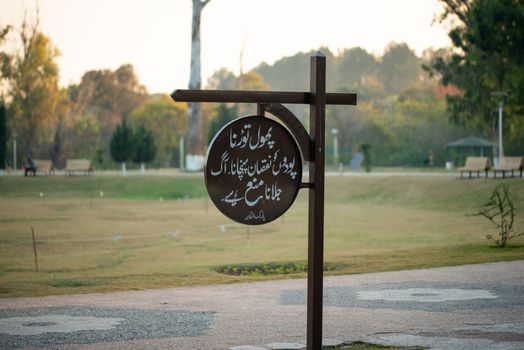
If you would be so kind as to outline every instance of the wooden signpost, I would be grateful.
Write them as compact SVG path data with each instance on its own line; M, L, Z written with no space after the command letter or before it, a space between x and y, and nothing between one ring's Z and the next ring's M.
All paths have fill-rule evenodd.
M207 190L213 202L222 213L233 220L244 224L255 225L267 223L281 216L292 204L300 188L309 188L307 324L307 349L322 349L322 324L324 217L325 137L325 104L356 105L357 95L350 93L326 93L326 58L319 52L310 58L310 92L245 91L229 90L176 90L170 95L175 101L188 102L257 103L257 115L239 118L229 123L220 130L211 143L206 161L205 176ZM310 130L309 134L294 114L282 104L310 104ZM309 183L302 182L302 161L309 161ZM265 117L266 112L273 114L282 124Z

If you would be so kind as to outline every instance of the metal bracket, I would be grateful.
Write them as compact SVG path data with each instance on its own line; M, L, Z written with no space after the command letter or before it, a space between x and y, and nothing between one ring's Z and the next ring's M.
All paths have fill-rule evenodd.
M259 103L257 107L258 114L263 116L266 111L279 119L290 129L291 133L296 139L304 160L307 161L313 161L311 152L312 146L312 140L304 127L297 117L286 107L279 103L271 103L267 104Z

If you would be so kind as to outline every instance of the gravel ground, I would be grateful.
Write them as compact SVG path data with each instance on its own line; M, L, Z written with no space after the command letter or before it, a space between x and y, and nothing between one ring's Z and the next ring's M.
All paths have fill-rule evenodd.
M199 287L44 297L0 299L0 348L4 349L40 347L58 349L225 349L247 345L263 349L270 344L285 343L305 343L306 315L305 297L306 279L263 282ZM429 346L434 349L524 349L524 261L516 261L418 270L325 277L324 337L337 340L363 340L385 344Z

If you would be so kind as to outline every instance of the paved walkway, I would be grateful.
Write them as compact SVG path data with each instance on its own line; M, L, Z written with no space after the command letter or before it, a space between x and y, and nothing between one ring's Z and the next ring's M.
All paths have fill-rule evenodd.
M201 287L44 297L0 299L0 349L43 347L58 349L78 348L83 349L239 349L300 348L305 340L306 318L306 280L301 279ZM524 260L518 261L383 273L327 277L325 281L324 316L324 337L336 341L362 340L386 344L429 346L433 349L524 349Z

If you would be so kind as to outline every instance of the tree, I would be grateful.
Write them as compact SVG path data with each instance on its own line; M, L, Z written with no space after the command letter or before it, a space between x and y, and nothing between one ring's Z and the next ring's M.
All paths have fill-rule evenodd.
M238 81L236 76L230 71L224 68L222 68L214 72L212 76L208 78L206 89L226 90L232 90L237 88Z
M9 72L10 66L11 55L10 55L2 48L2 50L0 50L0 72L2 72L2 75L0 75L0 85L5 78L4 76L6 68ZM0 47L2 47L8 35L12 28L11 26L6 26L4 27L0 27Z
M52 127L55 122L55 109L59 94L58 84L59 70L55 60L59 54L58 50L54 48L49 38L40 32L38 28L38 21L31 26L24 17L19 34L19 38L21 45L21 50L9 54L7 50L2 49L1 62L1 71L4 78L7 82L8 95L11 101L9 107L9 114L12 118L10 127L18 133L24 151L29 157L33 157L33 148L40 141L47 141L42 133L43 126ZM8 34L8 29L1 29L0 35L3 39Z
M96 118L100 128L100 137L102 144L106 144L115 130L117 124L119 124L124 117L128 117L130 113L147 99L148 94L146 88L140 83L132 65L126 64L113 71L107 69L101 70L94 70L86 72L82 77L80 84L69 87L69 97L72 103L71 114L77 117L86 117L88 116Z
M153 96L132 111L129 118L130 125L135 128L142 125L153 133L157 152L155 158L155 163L163 167L168 167L174 165L180 139L187 131L187 104L183 103L174 103L168 95L161 94Z
M393 94L397 94L416 83L419 79L422 73L421 63L419 59L411 49L404 43L399 44L395 43L391 43L387 48L382 58L382 61L380 65L380 71L381 79L384 84L387 93Z
M154 137L152 133L141 124L137 129L134 135L134 143L135 151L133 159L133 163L141 164L141 172L144 173L145 167L145 163L152 161L154 158L156 153L156 149Z
M369 53L365 50L359 47L356 47L342 51L337 60L337 74L335 76L335 90L351 90L358 89L360 95L361 94L362 88L370 77L376 77L378 73L379 64L374 56Z
M214 118L210 124L208 136L208 145L214 137L223 126L238 116L237 108L237 104L230 107L226 104L220 103L216 109L216 114Z
M202 170L204 162L203 150L204 152L202 121L202 117L199 103L189 102L189 120L188 145L187 166L188 170ZM191 55L190 72L189 89L201 89L201 62L200 53L201 49L200 30L201 13L204 7L208 4L210 0L193 0L193 5L192 24Z
M524 5L521 1L507 0L441 0L445 8L439 20L453 19L457 22L448 33L454 47L448 55L434 59L430 67L431 72L439 75L444 86L453 85L460 89L462 93L447 97L448 110L453 121L476 129L485 135L496 134L495 123L497 116L495 109L498 101L490 93L497 91L506 91L509 95L504 107L504 134L511 140L523 139L522 122L524 111L524 39ZM524 147L521 142L519 152L524 151Z
M117 126L115 131L112 136L110 142L110 153L113 160L122 164L122 173L125 177L126 173L126 162L131 160L133 158L135 149L134 144L133 131L128 125L126 119L124 118L121 123Z
M287 91L301 91L309 87L309 75L306 73L309 72L310 56L316 52L317 50L313 50L308 52L300 52L292 56L282 58L270 65L264 62L254 69L258 73L262 76L267 84L273 89ZM327 62L331 62L335 59L333 53L326 47L321 47L317 51L320 51L326 56ZM327 81L329 84L335 79L332 79L335 65L327 65ZM327 91L334 90L329 85Z
M100 138L100 127L96 118L92 116L71 116L63 120L62 131L62 143L61 158L69 158L73 157L93 159L94 157L97 161L97 167L102 166L103 158L100 154L97 154L97 151L102 148Z
M263 77L258 73L254 69L248 72L243 74L238 77L238 87L240 90L257 91L270 90L269 85L265 82ZM256 104L247 104L243 103L238 105L236 112L239 113L236 115L252 115L256 113Z
M65 160L64 153L65 149L66 125L66 121L69 116L70 106L67 89L60 89L56 107L56 123L53 129L47 131L53 134L49 136L51 140L49 147L49 152L52 162L55 167L64 164ZM83 143L88 142L85 138L77 138Z

